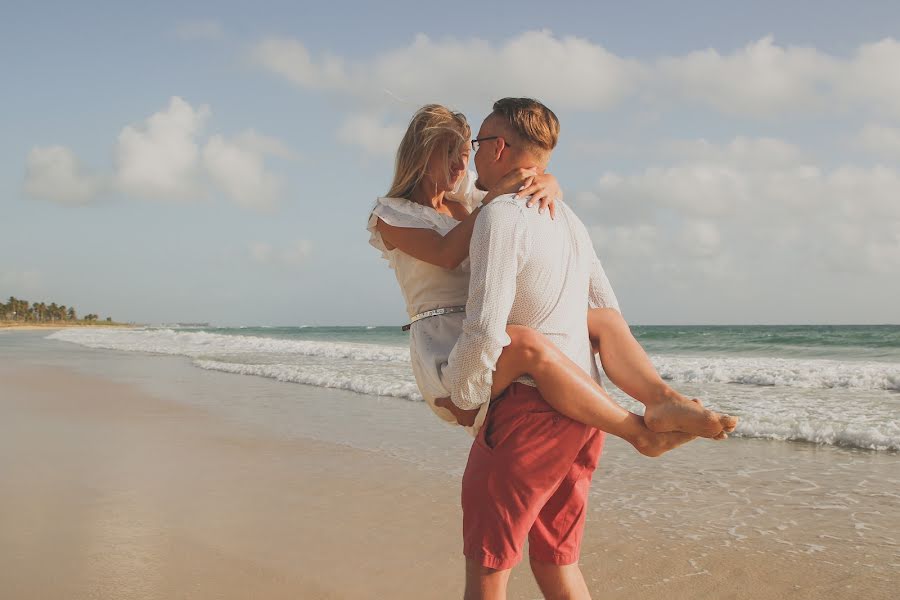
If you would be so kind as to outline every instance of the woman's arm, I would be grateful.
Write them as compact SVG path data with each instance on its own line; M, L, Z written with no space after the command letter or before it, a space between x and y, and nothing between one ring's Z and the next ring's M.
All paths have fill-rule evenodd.
M391 226L379 218L376 227L389 249L396 248L418 259L446 269L455 269L469 256L469 246L475 221L481 207L477 207L444 237L434 230ZM554 202L561 191L555 177L549 174L536 176L533 170L525 169L516 169L502 179L493 190L486 195L483 201L484 206L498 196L514 192L531 197L527 205L531 206L538 201L542 212L548 206L552 219L555 213Z
M376 227L389 249L396 248L418 259L446 269L454 269L466 259L469 253L469 245L475 221L480 210L479 206L444 236L431 229L397 227L390 225L379 218Z

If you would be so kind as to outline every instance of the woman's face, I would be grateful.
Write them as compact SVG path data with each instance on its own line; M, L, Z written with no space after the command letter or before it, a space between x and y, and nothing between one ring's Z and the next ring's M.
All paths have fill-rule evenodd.
M453 149L448 150L440 147L436 148L429 159L427 167L427 175L440 191L448 192L453 190L465 174L468 166L470 155L470 149L465 144L461 152L457 152ZM447 170L449 166L449 174Z

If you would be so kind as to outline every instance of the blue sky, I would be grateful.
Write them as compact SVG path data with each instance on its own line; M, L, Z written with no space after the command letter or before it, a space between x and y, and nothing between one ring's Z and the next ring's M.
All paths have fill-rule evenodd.
M571 204L587 224L628 319L634 323L900 323L900 56L900 8L890 2L688 3L567 5L397 2L376 7L367 3L193 3L89 3L78 6L37 2L8 9L0 28L0 70L7 90L0 115L0 295L61 302L117 319L151 322L200 320L226 324L396 324L405 318L394 276L368 245L364 227L368 206L388 187L398 135L421 103L439 101L466 112L476 130L494 98L506 95L533 95L554 108L562 122L561 141L551 164Z

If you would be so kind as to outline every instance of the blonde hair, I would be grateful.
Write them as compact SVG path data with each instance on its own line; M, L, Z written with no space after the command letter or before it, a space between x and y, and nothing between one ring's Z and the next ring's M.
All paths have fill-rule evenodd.
M409 198L426 173L428 161L435 150L446 148L445 156L447 179L449 180L450 156L463 151L471 135L471 129L464 115L437 104L428 104L419 109L413 116L397 151L394 178L387 196L397 198Z
M515 135L515 140L522 148L538 156L548 156L557 144L560 130L559 120L553 112L539 101L529 98L504 98L494 102L492 116L499 119L507 130Z

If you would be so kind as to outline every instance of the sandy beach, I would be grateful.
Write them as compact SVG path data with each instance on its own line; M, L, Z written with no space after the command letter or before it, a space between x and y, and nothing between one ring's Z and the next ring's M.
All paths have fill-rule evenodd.
M0 591L9 599L80 598L458 598L463 591L458 479L468 441L434 422L423 406L394 399L362 404L361 395L193 368L184 359L86 349L42 339L39 332L7 332L0 338ZM753 440L732 440L724 444L697 443L656 462L637 457L621 442L612 440L595 478L581 565L595 598L890 598L899 582L896 455ZM513 572L510 598L540 598L525 564Z

